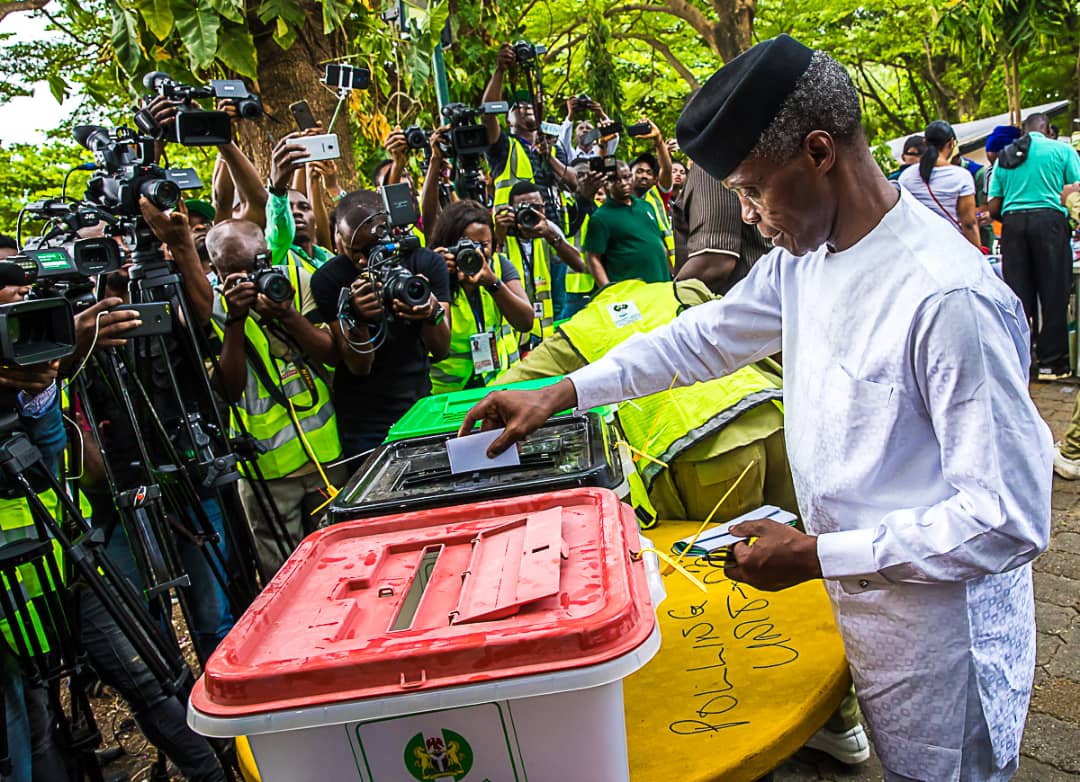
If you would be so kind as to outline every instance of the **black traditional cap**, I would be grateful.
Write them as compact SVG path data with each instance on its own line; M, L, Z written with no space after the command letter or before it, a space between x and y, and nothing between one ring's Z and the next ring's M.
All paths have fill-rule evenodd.
M813 51L786 34L761 42L732 60L714 74L682 111L676 127L676 134L681 149L695 162L716 179L722 179L731 173L749 154L809 66Z

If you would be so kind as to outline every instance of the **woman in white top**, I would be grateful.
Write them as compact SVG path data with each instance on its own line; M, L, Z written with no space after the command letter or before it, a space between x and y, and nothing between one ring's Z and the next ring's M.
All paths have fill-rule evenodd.
M918 165L910 165L899 177L899 183L924 205L947 220L973 244L981 248L975 205L975 185L973 177L966 169L951 164L957 145L956 136L950 124L940 119L927 125L924 136L927 147Z

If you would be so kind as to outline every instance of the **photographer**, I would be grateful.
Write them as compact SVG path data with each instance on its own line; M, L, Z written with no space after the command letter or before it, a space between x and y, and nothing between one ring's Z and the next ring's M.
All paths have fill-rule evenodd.
M664 140L659 128L650 120L643 119L650 127L649 133L639 138L652 141L655 154L641 153L630 163L634 195L646 201L655 213L657 222L661 229L664 244L671 268L675 266L675 243L668 209L673 189L672 160L670 150Z
M602 128L612 122L599 102L593 100L586 95L578 95L567 100L567 118L561 126L558 140L559 148L567 159L573 162L584 159L616 154L620 138L618 133L607 137L603 144L603 150L598 142L600 138L594 139L590 137L597 126ZM587 111L592 112L599 121L595 124L587 119L578 122L575 130L574 118Z
M271 166L266 204L266 239L270 248L272 263L278 265L288 262L312 274L331 258L331 252L316 244L315 238L317 234L315 211L307 194L289 187L295 173L303 167L309 154L305 147L291 143L293 139L306 133L322 133L320 128L311 131L293 132L283 137L274 147L271 157Z
M505 256L493 254L493 225L491 212L478 202L466 200L449 205L442 213L431 234L431 243L446 259L450 277L451 304L450 319L451 333L448 357L430 367L432 393L442 393L483 386L518 361L520 334L529 332L535 319L532 306L521 284L519 274ZM477 271L466 271L480 264Z
M430 360L439 361L447 355L450 340L449 307L450 297L448 273L444 258L422 247L404 254L399 260L401 270L426 279L431 291L425 303L410 305L398 299L386 303L386 295L368 264L387 228L382 199L373 191L357 191L346 196L336 208L336 241L339 254L314 274L310 286L322 317L330 326L339 359L333 382L333 398L336 404L339 434L344 455L349 458L379 445L392 425L418 399L430 393Z
M552 333L554 308L552 299L554 263L561 263L577 272L584 272L586 268L579 251L569 242L556 224L547 217L547 207L539 189L534 183L522 181L515 184L510 191L510 204L496 209L495 215L496 233L496 244L504 247L509 258L524 282L524 288L533 306L535 317L531 333L537 342Z
M241 480L238 490L255 540L257 558L264 583L270 579L301 539L312 530L311 513L324 502L326 489L346 476L343 468L327 468L341 453L328 384L321 365L334 363L336 356L330 332L316 324L322 322L310 290L310 275L291 264L256 272L257 258L268 259L265 240L258 226L246 221L224 221L211 231L206 242L213 262L222 277L222 286L214 304L213 327L222 342L218 374L212 379L225 400L236 404L235 413L260 446L257 464L273 502L285 522L290 539L284 542L287 553L277 542L280 536L262 512L248 477Z
M573 169L568 168L566 154L550 143L542 147L538 119L531 101L514 101L506 118L510 133L504 133L496 115L484 114L482 121L487 130L489 147L487 157L495 187L494 203L496 207L510 203L510 190L518 181L529 181L539 186L548 216L561 223L561 205L558 199L557 187L560 180L565 180L572 187L575 182ZM482 97L483 102L494 102L502 99L505 76L519 62L514 47L505 43L498 51L496 67Z

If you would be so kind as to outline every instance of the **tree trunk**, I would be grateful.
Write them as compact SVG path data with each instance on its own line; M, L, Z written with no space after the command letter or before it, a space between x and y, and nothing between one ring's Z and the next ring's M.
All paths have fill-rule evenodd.
M712 25L711 46L726 63L753 45L754 20L756 11L756 0L712 0L711 4L716 13L716 20Z
M273 26L260 23L252 13L250 23L258 59L258 89L269 117L258 123L246 122L239 123L239 143L259 171L268 174L273 141L296 129L289 107L291 103L301 100L307 101L316 120L326 127L334 113L337 97L321 83L325 63L334 61L345 52L344 42L339 34L327 36L322 32L322 14L319 4L306 0L303 4L308 17L290 48L284 51L272 38ZM337 163L342 186L348 189L356 184L356 170L349 113L346 106L341 112L332 131L337 134L342 157Z

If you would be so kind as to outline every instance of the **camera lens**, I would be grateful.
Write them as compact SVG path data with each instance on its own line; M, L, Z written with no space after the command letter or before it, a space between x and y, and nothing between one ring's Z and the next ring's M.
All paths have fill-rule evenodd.
M430 297L431 290L427 281L417 276L411 276L405 283L403 287L405 295L404 301L411 306L420 306L426 304Z
M543 218L540 213L530 206L523 206L518 211L516 215L518 226L524 229L530 230L534 230L538 228Z
M459 270L465 275L470 277L479 273L483 267L484 259L481 253L476 249L472 247L464 247L459 249L455 256L455 262Z
M241 99L236 102L236 106L239 116L245 119L255 119L263 115L263 110L260 102L256 99L250 97Z
M163 210L170 209L176 206L180 199L180 191L178 186L171 181L163 179L156 179L142 183L140 192L159 209Z
M269 270L259 273L256 283L258 290L273 302L281 303L289 300L293 294L293 289L287 277L279 271Z

